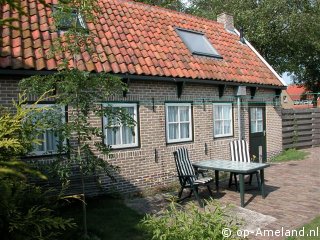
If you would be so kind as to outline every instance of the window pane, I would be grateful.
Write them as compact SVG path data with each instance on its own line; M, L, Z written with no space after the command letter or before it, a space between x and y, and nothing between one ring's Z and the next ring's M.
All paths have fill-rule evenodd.
M120 144L121 143L120 136L120 128L118 127L114 127L112 128L108 128L107 131L107 144L112 145Z
M180 110L180 122L183 121L189 121L189 111L190 107L181 107L179 108Z
M174 124L169 124L169 139L171 140L178 139L179 137L179 132L178 125L180 124L176 123Z
M47 130L45 134L46 136L46 145L47 149L46 149L48 152L52 152L57 150L57 141L56 137L54 133L55 132L51 130Z
M256 119L256 108L250 108L250 115L251 121L255 121Z
M215 117L216 120L221 120L222 118L222 106L220 105L221 106L216 106L214 107Z
M231 120L227 121L229 120L225 120L224 123L224 134L227 135L231 134Z
M253 133L257 132L257 130L256 121L252 121L251 119L251 133Z
M181 134L180 138L188 138L190 137L189 128L189 123L182 123L180 126L180 136Z
M221 135L222 133L222 121L220 120L216 120L214 126L214 134L217 135Z
M168 106L168 119L169 123L172 122L177 122L178 120L178 107L176 106Z
M256 115L257 120L262 120L262 111L263 113L262 108L257 108L257 117Z
M129 127L125 126L123 126L122 129L122 144L130 144L134 143L133 129Z
M125 109L128 115L132 117L134 116L134 107L126 107L122 109Z
M260 120L258 121L257 122L257 132L262 132L263 130L263 122L264 121Z
M231 106L227 105L223 106L223 119L228 120L232 119L231 118Z
M203 54L219 56L218 52L215 49L203 34L199 33L186 31L185 30L177 29L178 32L183 41L191 51L193 53L195 52L199 54Z
M38 140L39 138L39 144L34 144L34 150L37 151L45 151L44 142L44 134L39 134L37 138Z

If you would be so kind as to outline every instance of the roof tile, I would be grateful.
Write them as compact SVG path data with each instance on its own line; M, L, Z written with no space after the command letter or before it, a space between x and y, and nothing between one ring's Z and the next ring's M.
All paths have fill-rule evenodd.
M99 4L102 13L99 21L94 24L90 22L87 23L89 29L96 35L95 42L97 43L96 52L91 54L84 52L77 63L77 67L82 70L164 76L171 77L184 77L198 79L212 79L228 81L265 84L281 86L282 84L263 62L246 45L240 44L236 35L226 31L222 25L213 21L176 12L158 7L137 3L127 0L100 0ZM49 28L52 24L51 9L44 6L35 0L22 1L22 7L30 15L18 16L16 12L11 15L9 6L4 4L0 10L3 17L17 16L21 19L20 24L21 30L9 30L6 26L0 29L2 40L0 44L0 67L4 68L9 67L16 69L34 69L38 70L45 69L52 70L58 67L55 59L45 59L44 55L48 50L53 40L58 36L57 32L52 32ZM188 29L203 32L222 56L223 60L192 55L174 30L176 26ZM57 60L61 61L64 56L56 56ZM69 63L71 67L73 63L71 59ZM58 2L53 0L49 2Z

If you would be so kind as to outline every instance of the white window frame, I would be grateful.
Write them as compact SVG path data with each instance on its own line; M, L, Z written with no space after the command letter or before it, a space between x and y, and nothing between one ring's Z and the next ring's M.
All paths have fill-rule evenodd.
M134 114L133 118L136 123L136 124L134 127L134 132L135 132L134 136L135 142L130 144L122 144L122 130L123 124L121 123L119 127L120 127L120 130L121 144L113 145L108 144L107 141L107 135L108 127L107 117L105 116L103 116L103 128L104 144L109 146L113 149L129 148L138 147L139 145L139 140L138 135L139 137L138 126L138 104L136 103L105 103L104 102L103 107L113 107L111 108L118 107L118 108L133 107L134 109Z
M257 107L253 107L251 108L250 109L250 133L262 133L264 130L264 124L263 111L262 109L261 117L262 117L261 119L257 119L257 110L261 108ZM255 115L255 119L254 121L251 118L252 116L251 112L254 108ZM261 131L258 131L258 122L262 122L262 127ZM254 128L253 130L253 123L252 125L253 121L254 122L255 130Z
M213 132L214 138L226 137L230 137L233 136L233 127L234 122L233 111L233 107L232 103L213 103ZM230 115L231 117L230 133L216 134L215 133L215 126L216 126L215 122L217 121L221 121L230 120L230 119L215 119L215 112L217 108L216 107L218 106L230 106L230 111L231 111ZM222 125L222 126L224 130L224 125ZM222 133L224 131L223 129Z
M166 116L166 139L167 143L174 143L183 142L192 141L193 137L192 118L191 110L192 111L191 103L167 103L165 104ZM178 123L179 128L179 138L175 139L169 139L169 114L168 110L170 106L174 107L178 107L178 121L173 123ZM180 112L179 107L189 107L189 121L180 122ZM181 138L180 129L180 124L182 123L189 123L189 138Z
M42 133L44 137L42 138L44 139L43 142L45 150L41 151L37 150L34 150L29 153L29 155L34 156L44 156L57 154L57 151L49 151L46 149L47 147L45 139L46 139L46 135L45 137L46 131L50 130L52 129L47 129ZM42 108L54 106L57 104L53 103L38 103L40 104L33 105L37 108ZM61 111L63 114L62 118L62 122L65 123L66 121L66 108L65 106L61 106ZM66 138L63 142L63 145L66 145L67 143ZM27 107L31 107L32 105L33 104L28 104Z

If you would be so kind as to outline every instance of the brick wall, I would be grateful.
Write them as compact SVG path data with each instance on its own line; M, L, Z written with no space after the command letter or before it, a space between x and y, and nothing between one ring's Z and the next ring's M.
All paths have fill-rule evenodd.
M121 192L132 192L163 185L176 181L176 172L172 152L179 147L184 146L189 149L191 160L196 161L208 159L230 159L229 148L229 142L238 138L238 127L236 99L234 95L235 90L234 87L227 87L223 97L219 100L218 93L218 87L213 85L187 84L184 86L182 96L178 100L176 84L174 83L154 81L135 81L130 83L127 97L118 96L107 99L110 101L131 101L139 103L139 118L140 140L141 146L137 148L118 150L113 150L113 158L106 158L109 162L120 167L121 171L116 177L117 182L112 182L108 177L102 176L102 185L108 190L115 189ZM193 142L185 143L166 144L165 125L165 110L164 103L167 101L193 101L193 123L194 137ZM234 136L225 138L213 138L213 107L211 103L215 101L229 101L233 102L233 110ZM266 112L267 122L267 149L269 157L282 149L281 136L281 117L276 109L272 105L267 104ZM8 105L11 101L11 98L17 97L17 81L0 80L0 103ZM243 135L248 141L249 137L249 131L248 108L247 100L243 100L242 117L241 121L244 127ZM258 89L256 95L262 98L267 94L273 94L274 90ZM92 124L101 127L101 119L93 117ZM205 153L205 145L207 145L207 156ZM155 157L155 151L157 151L158 158ZM155 105L153 108L153 101Z

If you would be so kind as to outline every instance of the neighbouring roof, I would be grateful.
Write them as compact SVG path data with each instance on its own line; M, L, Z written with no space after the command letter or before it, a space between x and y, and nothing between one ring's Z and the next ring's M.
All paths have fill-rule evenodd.
M288 85L287 89L286 90L288 94L294 102L294 100L300 100L301 98L301 94L302 96L305 92L306 94L306 90L303 86L293 85Z
M225 30L222 24L209 20L157 7L125 0L100 0L99 3L102 13L99 17L99 22L95 24L87 22L88 29L98 36L95 40L97 44L96 54L83 53L78 59L77 67L81 70L140 75L146 75L179 78L189 78L203 80L217 80L242 83L259 84L278 86L283 86L279 79L271 71L247 45L240 43L238 35ZM47 59L46 54L52 44L52 40L57 36L57 32L50 32L50 26L52 25L51 8L46 7L34 0L24 0L20 2L29 16L21 16L19 24L20 30L10 30L5 26L0 32L2 41L0 41L0 68L13 69L51 70L57 69L57 61L61 60L61 56L54 59ZM177 33L176 28L181 28L203 33L223 59L217 59L210 57L192 55L192 54ZM0 18L18 17L17 13L10 12L9 7L5 5L0 7ZM51 4L57 1L46 1Z

